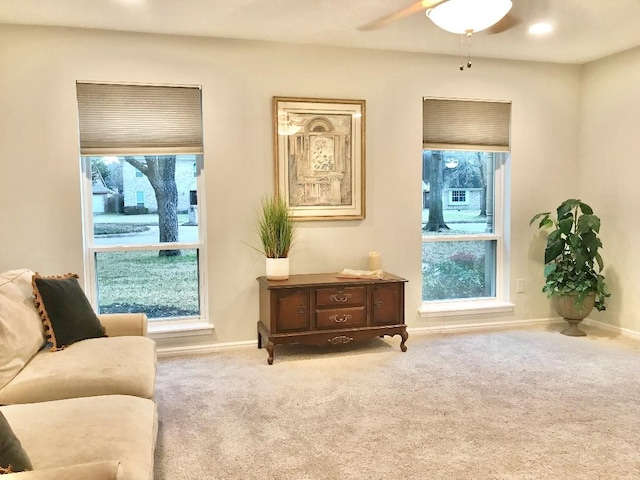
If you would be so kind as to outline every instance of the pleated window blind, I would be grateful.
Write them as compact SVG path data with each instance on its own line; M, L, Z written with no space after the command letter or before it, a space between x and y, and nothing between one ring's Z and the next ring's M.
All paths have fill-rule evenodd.
M479 151L491 151L502 152L509 151L510 145L510 126L511 102L499 102L430 98L423 98L423 148L433 150L450 150L455 149Z
M203 154L201 99L201 91L199 87L187 87L91 83L77 82L77 96L79 115L80 147L82 155L110 155L127 154L131 155L186 154Z

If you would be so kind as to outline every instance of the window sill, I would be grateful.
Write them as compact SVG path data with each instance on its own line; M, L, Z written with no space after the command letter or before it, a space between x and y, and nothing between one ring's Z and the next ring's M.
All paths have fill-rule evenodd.
M190 336L209 335L213 332L214 328L213 324L203 321L177 322L157 322L150 321L148 324L148 336L152 339L156 339L182 337Z
M421 318L459 316L480 315L498 313L514 313L515 304L508 302L493 300L495 301L469 301L447 302L433 302L423 303L418 311Z

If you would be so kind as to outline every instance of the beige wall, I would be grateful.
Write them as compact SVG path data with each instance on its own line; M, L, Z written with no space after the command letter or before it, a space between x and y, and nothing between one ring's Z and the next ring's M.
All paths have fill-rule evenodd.
M580 194L582 199L591 205L602 220L601 234L604 248L602 254L605 264L605 277L612 293L607 311L593 314L591 318L640 333L640 255L639 242L640 226L637 221L640 210L640 140L640 47L629 51L585 65L582 83L580 145Z
M501 315L500 320L540 319L554 316L544 295L539 292L542 282L542 243L527 221L534 213L555 207L562 199L579 194L577 175L581 68L576 66L475 59L472 70L459 71L456 57L240 41L33 27L0 26L0 166L0 225L1 231L0 270L25 267L48 274L83 270L82 235L75 87L75 80L89 80L202 85L207 199L209 314L216 326L213 337L186 338L180 342L230 342L254 339L257 316L257 276L264 274L264 260L245 243L255 243L254 219L260 196L273 190L271 99L273 95L365 99L367 103L366 158L367 217L364 221L302 223L299 240L291 262L292 272L336 271L345 267L366 268L365 258L370 249L382 252L384 269L408 278L405 319L411 327L434 325L440 320L422 321L416 313L421 301L420 232L421 184L421 120L423 95L513 101L512 127L510 288L516 315ZM493 315L445 320L465 323L496 320ZM595 205L614 215L615 200L604 206L606 189ZM526 293L515 294L516 278L525 278ZM631 163L634 158L621 148L615 160ZM637 202L632 194L631 182L627 200ZM620 213L629 205L621 202Z

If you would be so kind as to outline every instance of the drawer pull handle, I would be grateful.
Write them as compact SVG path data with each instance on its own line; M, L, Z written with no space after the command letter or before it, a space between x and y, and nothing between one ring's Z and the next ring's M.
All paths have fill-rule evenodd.
M340 292L341 293L332 294L329 296L329 300L335 302L344 303L348 301L351 297L352 295L353 294Z
M328 318L332 321L336 323L344 323L348 321L352 318L352 314L344 314L342 315L332 315Z
M350 337L342 335L341 336L337 336L328 340L328 342L334 345L341 344L346 344L353 341L355 339L352 337Z
M382 307L384 302L381 300L379 299L374 302L375 308L375 309L379 311Z
M299 315L301 315L305 314L306 310L306 307L302 304L301 303L298 307L297 311Z

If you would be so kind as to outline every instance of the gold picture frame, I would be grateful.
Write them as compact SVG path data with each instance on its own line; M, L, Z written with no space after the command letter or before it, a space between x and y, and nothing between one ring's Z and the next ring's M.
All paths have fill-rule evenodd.
M275 192L284 198L294 220L360 220L365 218L365 100L283 97L273 97L273 119L275 182Z

